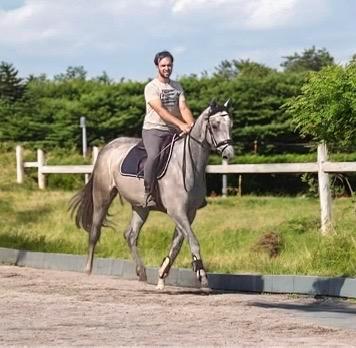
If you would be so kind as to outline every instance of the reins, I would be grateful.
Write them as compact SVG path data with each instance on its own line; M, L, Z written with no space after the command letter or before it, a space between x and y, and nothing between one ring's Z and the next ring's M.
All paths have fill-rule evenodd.
M213 114L212 115L211 110L206 117L207 121L207 125L205 131L204 140L202 141L192 136L191 133L196 124L195 122L193 126L187 134L182 133L178 135L174 134L172 141L163 148L154 158L158 158L168 147L172 147L176 141L181 140L184 136L183 153L183 158L182 171L184 188L187 193L188 191L186 181L187 164L186 163L187 156L186 152L188 151L190 162L192 166L193 174L193 178L195 177L196 169L195 163L193 159L191 147L191 140L195 141L198 144L203 148L210 149L210 146L205 144L204 141L206 141L208 131L215 149L222 153L226 148L232 144L232 139L227 139L222 141L218 143L214 135L210 122L210 118ZM142 173L144 169L142 169L137 173L137 177ZM224 109L215 110L215 113L221 111L226 110ZM222 150L218 148L225 145Z

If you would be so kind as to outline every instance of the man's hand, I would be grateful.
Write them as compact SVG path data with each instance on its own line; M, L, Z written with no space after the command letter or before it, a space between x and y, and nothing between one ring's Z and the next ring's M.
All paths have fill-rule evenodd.
M193 122L189 124L182 122L179 126L179 127L183 134L188 134L192 128L194 124L194 122Z

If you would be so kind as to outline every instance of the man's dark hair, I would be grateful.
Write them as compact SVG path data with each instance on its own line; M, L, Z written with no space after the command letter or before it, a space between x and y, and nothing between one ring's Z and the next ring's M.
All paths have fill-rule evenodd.
M170 58L173 64L174 59L172 54L168 51L162 51L160 52L159 52L155 55L154 60L155 65L158 66L160 61L165 58Z

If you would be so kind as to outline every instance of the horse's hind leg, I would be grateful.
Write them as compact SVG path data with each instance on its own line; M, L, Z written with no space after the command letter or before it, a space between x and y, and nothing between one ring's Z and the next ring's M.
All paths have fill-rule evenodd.
M124 235L130 249L131 254L136 264L136 272L138 276L140 281L147 281L146 271L143 263L139 255L137 246L138 238L140 231L148 216L149 210L141 207L132 206L132 215L130 223Z
M85 271L88 275L92 272L94 253L96 245L100 237L102 225L107 213L109 207L112 201L115 197L117 195L117 191L115 189L110 192L107 191L93 192L93 213L92 224L91 229L89 235L89 242L87 262L86 264Z
M165 257L159 269L157 289L162 290L165 286L165 279L168 275L171 268L176 258L179 253L183 243L184 239L184 234L182 230L180 230L178 226L176 226L174 232L170 250L168 256ZM196 211L192 211L189 215L189 220L190 224L192 224L196 215Z

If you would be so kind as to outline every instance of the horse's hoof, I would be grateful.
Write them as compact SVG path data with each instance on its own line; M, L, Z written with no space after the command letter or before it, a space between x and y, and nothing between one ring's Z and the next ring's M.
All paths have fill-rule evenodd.
M146 282L147 282L147 276L145 275L140 275L139 277L139 281Z
M159 277L158 282L156 288L158 290L164 290L165 286L165 284L164 279L160 278Z
M139 275L139 281L147 282L147 276L145 270L143 273L142 271Z
M144 266L136 266L136 274L139 278L139 281L147 281L147 277L146 272Z
M201 279L201 289L210 289L208 283L208 279L205 277Z
M91 269L86 268L84 271L84 273L88 275L88 276L91 275L92 271Z

